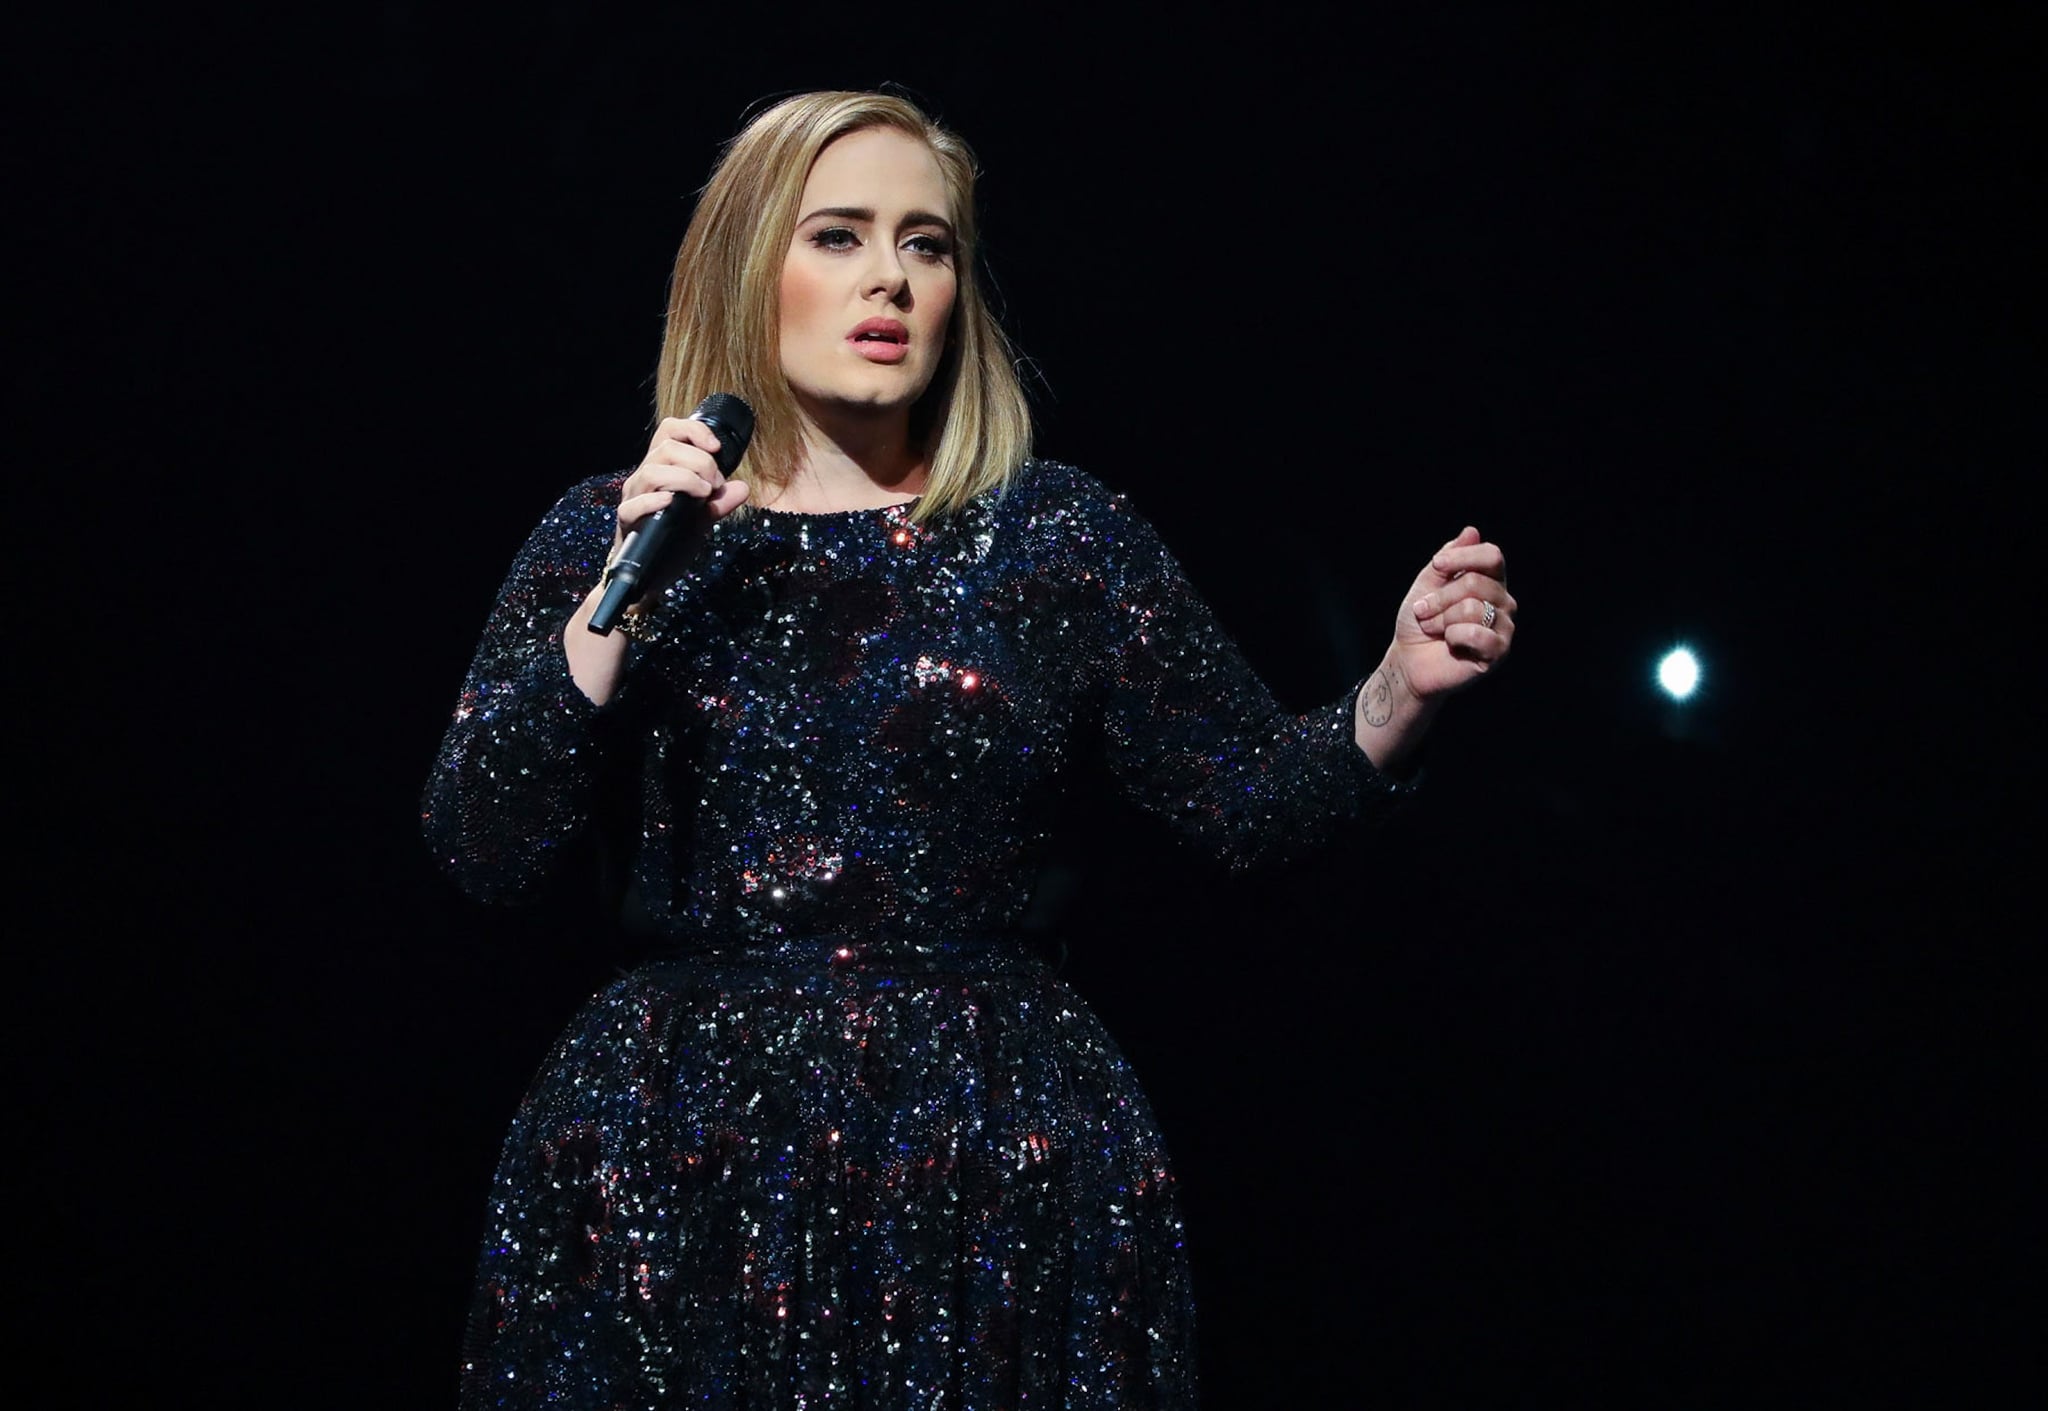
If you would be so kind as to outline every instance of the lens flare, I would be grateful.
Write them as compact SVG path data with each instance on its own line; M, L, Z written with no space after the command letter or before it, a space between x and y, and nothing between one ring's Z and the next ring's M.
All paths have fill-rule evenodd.
M1698 688L1701 676L1700 664L1690 649L1678 646L1666 654L1658 664L1656 673L1659 685L1674 700L1684 700L1692 696Z

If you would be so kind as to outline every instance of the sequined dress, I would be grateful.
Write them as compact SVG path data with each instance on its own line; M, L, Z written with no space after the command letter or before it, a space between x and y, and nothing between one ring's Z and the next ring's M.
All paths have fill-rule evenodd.
M611 984L572 1020L516 1114L494 1182L463 1369L463 1405L968 1410L1193 1407L1193 1311L1173 1174L1133 1072L1091 1012L1015 934L1045 841L1048 793L1069 756L1100 753L1127 793L1234 867L1256 864L1381 810L1401 792L1352 743L1351 695L1302 717L1275 705L1144 519L1077 469L1038 461L939 524L914 525L906 508L812 515L758 511L715 525L692 571L651 610L613 701L596 708L569 680L558 632L601 572L622 475L584 481L555 505L522 549L496 602L425 794L424 827L438 858L473 895L510 901L532 891L587 821L604 753L626 751L638 777L636 893L666 939L659 957Z

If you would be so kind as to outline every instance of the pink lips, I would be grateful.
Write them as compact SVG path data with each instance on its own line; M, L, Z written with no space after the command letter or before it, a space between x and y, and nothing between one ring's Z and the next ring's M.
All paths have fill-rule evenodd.
M897 320L871 317L858 325L846 335L855 352L873 362L889 364L899 363L908 356L909 332L906 326Z

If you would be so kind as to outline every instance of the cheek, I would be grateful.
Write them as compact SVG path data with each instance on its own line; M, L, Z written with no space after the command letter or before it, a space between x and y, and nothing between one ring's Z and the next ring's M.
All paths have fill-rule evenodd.
M957 279L949 275L929 291L923 303L932 328L942 337L949 330L957 300Z
M820 281L795 260L785 263L779 287L779 324L784 335L801 334L816 317Z

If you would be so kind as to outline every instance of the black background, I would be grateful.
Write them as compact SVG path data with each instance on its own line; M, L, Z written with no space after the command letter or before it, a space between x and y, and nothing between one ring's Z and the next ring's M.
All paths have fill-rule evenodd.
M716 149L757 99L810 87L902 84L973 141L984 165L985 254L1033 378L1041 450L1109 479L1155 520L1281 697L1306 708L1369 670L1412 573L1467 521L1507 547L1523 623L1512 662L1440 722L1425 797L1370 849L1269 878L1222 879L1084 782L1061 854L1070 978L1100 1009L1146 1081L1181 1166L1211 1407L1969 1403L2037 1364L2038 1231L2024 1169L2032 986L2036 481L2044 455L2037 240L2040 47L2009 10L1805 16L1776 7L1578 19L1507 6L1069 20L1042 9L379 5L139 17L71 11L11 43L15 277L17 851L32 876L19 935L16 1291L36 1309L20 1364L56 1373L52 1404L104 1405L185 1387L211 1405L446 1405L495 1143L553 1032L624 957L574 878L539 909L495 913L459 898L417 842L416 796L495 583L526 530L568 481L633 463L645 441L667 266ZM1704 658L1705 690L1682 710L1659 700L1651 663L1678 640Z

